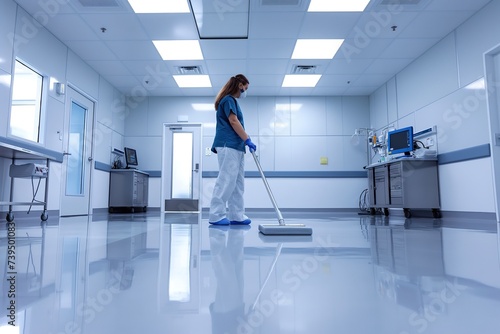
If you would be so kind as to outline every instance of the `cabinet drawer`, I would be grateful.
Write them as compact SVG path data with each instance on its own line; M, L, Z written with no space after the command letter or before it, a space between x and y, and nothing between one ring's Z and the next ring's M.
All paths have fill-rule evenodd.
M396 197L400 197L401 199L402 195L402 191L401 189L395 190L391 189L391 198Z
M374 177L376 179L385 179L386 175L385 170L375 170Z
M395 164L391 164L389 168L390 168L390 175L393 176L397 175L401 175L401 164L397 163Z
M403 204L403 200L402 197L391 197L391 204L394 205L401 205Z

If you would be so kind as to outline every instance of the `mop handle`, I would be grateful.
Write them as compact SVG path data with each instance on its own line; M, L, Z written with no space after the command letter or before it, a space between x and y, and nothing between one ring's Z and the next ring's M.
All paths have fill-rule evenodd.
M255 151L250 150L253 157L265 186L269 196L271 200L275 210L278 216L278 220L280 225L285 225L283 217L278 207L269 185L266 179L259 161L256 156Z

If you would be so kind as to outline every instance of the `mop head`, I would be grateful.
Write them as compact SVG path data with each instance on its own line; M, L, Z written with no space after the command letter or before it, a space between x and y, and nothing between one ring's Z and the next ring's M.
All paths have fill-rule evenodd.
M303 224L287 224L283 225L275 224L259 224L259 230L262 234L267 235L312 235L312 228L308 227Z

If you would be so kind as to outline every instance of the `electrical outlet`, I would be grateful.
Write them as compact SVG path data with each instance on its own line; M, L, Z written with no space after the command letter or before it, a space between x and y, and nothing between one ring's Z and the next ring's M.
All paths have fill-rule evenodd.
M427 145L425 146L429 147L434 146L434 139L432 138L427 138L426 141Z
M205 156L211 156L212 152L210 147L206 147L205 150Z

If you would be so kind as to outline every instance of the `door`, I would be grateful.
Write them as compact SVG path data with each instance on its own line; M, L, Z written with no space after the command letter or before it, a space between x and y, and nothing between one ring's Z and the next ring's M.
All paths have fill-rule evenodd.
M72 89L68 87L66 101L64 141L64 159L62 167L62 190L60 212L60 216L65 216L86 215L90 214L90 196L91 174L93 160L92 155L93 122L94 110L94 103L84 96Z
M179 123L164 124L163 139L162 175L162 207L163 211L179 212L197 212L201 210L201 203L200 199L201 189L201 147L202 129L201 124Z

